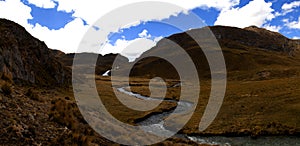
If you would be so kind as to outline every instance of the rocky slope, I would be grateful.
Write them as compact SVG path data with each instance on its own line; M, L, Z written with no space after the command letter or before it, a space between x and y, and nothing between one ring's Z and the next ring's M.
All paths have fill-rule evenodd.
M57 60L48 48L45 43L37 39L32 36L21 26L11 21L3 19L0 19L0 68L1 76L3 75L7 76L11 78L17 83L29 83L43 85L47 86L60 85L67 84L70 80L70 70L66 69L61 62Z

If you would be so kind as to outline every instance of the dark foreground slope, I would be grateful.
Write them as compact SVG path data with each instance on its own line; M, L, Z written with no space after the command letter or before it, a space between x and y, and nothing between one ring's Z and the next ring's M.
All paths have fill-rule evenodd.
M88 145L91 141L91 135L96 135L88 125L86 125L77 108L71 89L69 88L71 80L71 70L63 65L60 61L59 55L53 52L41 41L33 37L21 26L9 20L0 19L0 120L0 145L14 146L29 145ZM93 140L96 140L98 144L102 143L108 145L112 143L99 136Z

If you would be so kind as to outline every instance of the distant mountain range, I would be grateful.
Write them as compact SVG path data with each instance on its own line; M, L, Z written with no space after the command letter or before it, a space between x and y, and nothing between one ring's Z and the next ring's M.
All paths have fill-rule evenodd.
M300 44L300 40L291 40L276 32L269 31L263 28L259 28L255 26L251 26L243 29L233 27L217 26L209 27L216 37L222 49L224 55L229 77L230 79L249 78L255 78L259 72L268 71L273 71L272 75L278 75L282 73L281 69L285 68L288 75L295 75L297 71L293 68L300 66L299 56ZM15 81L20 82L25 81L31 83L35 83L45 85L53 85L70 83L71 71L70 66L72 66L73 60L75 54L66 54L60 51L48 49L45 43L33 37L21 26L9 20L0 19L0 69L1 73L12 77ZM190 56L194 62L200 78L210 78L210 70L205 56L201 48L187 33L199 34L203 33L204 28L200 28L177 34L172 35L159 41L156 46L144 53L142 57L154 51L163 51L164 47L168 46L161 47L167 40L171 40L181 46ZM173 66L163 59L154 57L147 57L136 63L131 71L131 76L150 77L159 76L169 78L178 78L178 75ZM91 54L98 56L96 74L100 75L112 68L112 64L117 54L109 54L104 56L95 54ZM127 58L122 57L120 71L129 64ZM79 56L84 58L91 53L80 53ZM174 54L174 57L180 58L180 54ZM237 70L241 73L236 74ZM255 69L255 73L251 72Z

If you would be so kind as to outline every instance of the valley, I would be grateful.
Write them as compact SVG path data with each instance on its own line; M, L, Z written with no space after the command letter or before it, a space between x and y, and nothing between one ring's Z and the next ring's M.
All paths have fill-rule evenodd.
M241 145L245 144L254 145L299 145L300 123L300 57L300 40L289 39L280 34L253 26L242 29L233 27L217 26L195 29L167 37L158 42L156 46L142 54L137 62L129 62L126 57L116 54L108 54L104 56L90 53L66 54L57 50L50 49L41 41L31 36L23 27L9 20L0 19L0 119L0 145L89 145L93 146L102 145L121 145L108 139L139 143L151 143L153 139L163 135L175 135L153 145ZM218 80L226 80L226 91L220 110L212 123L203 131L199 131L199 124L206 108L212 91L212 75L217 75ZM202 50L205 46L198 46L197 41L208 44L212 42L201 35L203 30L208 28L214 33L224 56L227 76L211 69L205 54ZM170 40L182 48L192 60L199 78L200 87L192 82L186 82L171 63L159 57L144 57L153 53L161 53L179 62L183 67L192 63L182 59L182 54L175 51L168 53L163 51L170 50L175 46L169 45ZM118 125L105 118L105 110L119 122L132 126L144 126L140 132L128 134L131 129ZM97 58L94 70L81 78L72 78L72 70L89 70L94 66L90 62L90 55ZM183 85L190 98L181 99ZM187 33L197 34L199 40L192 39ZM77 59L83 59L82 65L74 65ZM121 76L132 66L128 77ZM100 100L106 109L99 109L98 104ZM92 78L88 85L80 81ZM78 93L83 94L85 98L73 96ZM111 135L99 134L99 129ZM114 74L108 73L104 76L101 76L110 69ZM195 89L200 90L199 96L195 94ZM113 65L116 58L120 59L117 64ZM195 80L191 75L185 79ZM178 125L182 125L183 129L176 129ZM124 102L133 105L129 108ZM144 133L153 133L150 137ZM190 75L187 70L185 75ZM78 89L75 85L82 87Z

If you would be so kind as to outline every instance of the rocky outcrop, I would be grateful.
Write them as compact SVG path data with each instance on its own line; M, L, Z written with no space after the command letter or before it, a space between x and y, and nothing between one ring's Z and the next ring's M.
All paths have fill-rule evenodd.
M10 77L17 83L23 82L36 84L48 86L58 85L62 85L66 84L70 82L70 71L63 66L61 62L57 60L52 52L48 48L45 43L37 39L32 36L21 26L11 21L4 19L0 19L0 70L1 76L5 75Z
M266 50L285 52L290 53L294 51L298 48L299 50L299 45L300 41L296 40L293 40L289 39L277 32L273 32L263 28L261 28L254 26L250 26L243 29L233 27L215 26L214 27L210 27L213 33L214 33L221 45L221 46L226 47L232 48L237 45L240 49L252 47L250 48L258 48Z

